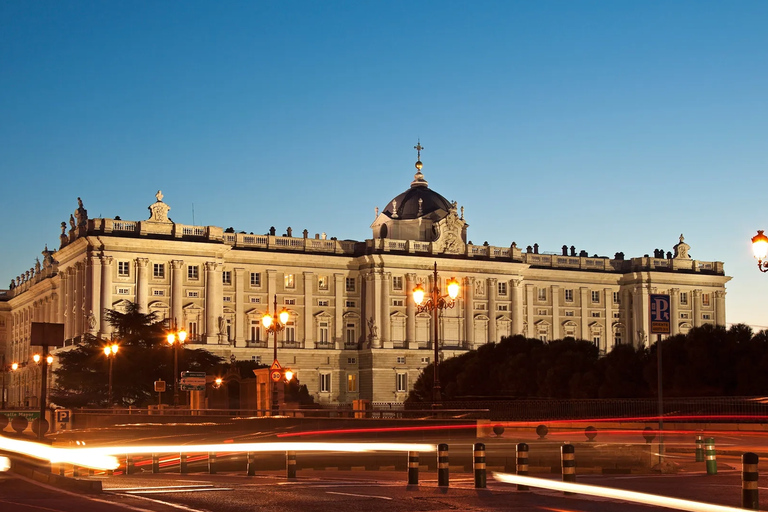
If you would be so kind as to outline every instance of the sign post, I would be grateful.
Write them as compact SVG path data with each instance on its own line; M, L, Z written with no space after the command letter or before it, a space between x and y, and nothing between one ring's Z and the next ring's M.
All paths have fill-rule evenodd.
M64 323L53 323L31 322L30 345L42 346L41 372L40 413L38 428L38 438L43 440L45 432L49 429L46 418L46 402L47 380L49 347L62 347L64 344Z
M206 372L192 372L186 371L181 373L181 377L180 384L181 390L188 391L204 391L206 383Z
M158 381L154 381L154 389L158 394L158 406L160 406L162 402L161 403L162 396L162 392L166 391L166 382L162 380L156 380Z
M663 412L662 359L662 345L661 334L670 334L670 320L671 304L670 295L664 294L650 294L650 334L657 334L657 385L659 425L659 463L663 461L664 452L663 437Z

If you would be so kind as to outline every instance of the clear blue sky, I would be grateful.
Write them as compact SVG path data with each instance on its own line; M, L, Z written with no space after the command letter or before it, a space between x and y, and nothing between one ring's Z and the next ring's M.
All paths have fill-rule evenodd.
M768 277L757 270L748 239L768 223L763 193L768 182L768 1L646 1L448 1L98 2L1 0L0 5L0 179L4 212L0 221L0 288L32 265L45 244L57 249L60 222L68 219L81 196L90 216L146 219L156 191L161 188L176 222L195 223L263 233L271 226L358 240L369 238L375 211L408 187L413 175L417 137L423 145L424 174L433 189L464 206L471 241L502 246L540 244L542 251L557 251L564 244L608 257L621 250L629 257L671 249L683 232L695 259L724 261L728 276L727 321L768 327Z

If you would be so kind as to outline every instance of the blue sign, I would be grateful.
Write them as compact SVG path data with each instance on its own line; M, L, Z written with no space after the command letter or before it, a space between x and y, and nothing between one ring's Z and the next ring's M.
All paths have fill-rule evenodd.
M71 411L64 409L55 410L56 419L56 423L69 423L71 420Z
M670 328L671 306L670 296L665 294L650 294L650 334L670 334Z

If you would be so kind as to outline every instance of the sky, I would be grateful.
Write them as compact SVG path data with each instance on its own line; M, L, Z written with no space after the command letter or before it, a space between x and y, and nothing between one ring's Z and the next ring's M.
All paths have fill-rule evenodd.
M423 172L431 188L464 207L470 241L500 246L539 244L541 252L558 252L563 244L605 257L621 251L629 258L673 248L682 232L693 259L724 262L727 276L727 322L768 328L768 275L758 272L749 239L768 225L768 214L759 195L768 183L768 1L449 1L201 1L101 2L0 0L0 186L4 213L0 218L0 289L33 265L45 246L57 248L61 221L67 221L81 196L89 216L143 220L160 189L175 222L265 233L272 226L345 239L368 240L375 213L408 187L413 177L417 140L423 145Z

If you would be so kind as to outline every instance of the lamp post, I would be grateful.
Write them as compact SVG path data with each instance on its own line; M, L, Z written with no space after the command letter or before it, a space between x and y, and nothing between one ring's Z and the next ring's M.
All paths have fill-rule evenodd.
M108 407L112 408L113 402L113 361L115 358L119 348L119 346L117 343L113 343L110 345L104 346L103 351L108 360L109 365L108 374Z
M752 245L754 256L758 261L757 265L760 271L764 272L768 272L768 261L766 261L768 254L768 236L765 235L763 230L758 230L756 235L751 238Z
M448 294L442 296L439 286L437 267L436 261L434 265L432 288L425 301L426 292L420 284L413 291L413 297L417 307L417 314L426 311L431 311L434 333L433 343L434 353L433 394L433 407L439 407L442 400L440 383L439 378L439 341L438 310L452 308L458 295L460 287L459 282L454 278L449 279L446 284Z
M277 341L278 333L284 329L289 319L289 313L285 307L278 313L277 308L277 298L275 293L274 298L274 312L270 315L269 308L262 318L262 323L267 332L267 337L270 333L274 333L274 342L273 365L277 362ZM277 381L273 379L272 387L271 406L272 415L279 415L278 392Z
M174 330L174 332L168 333L167 338L168 343L172 346L174 354L174 392L173 401L174 407L179 406L179 389L178 380L179 376L178 367L178 349L179 345L183 344L187 337L187 332L182 329L180 330Z

